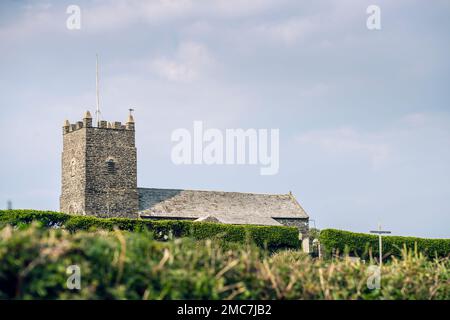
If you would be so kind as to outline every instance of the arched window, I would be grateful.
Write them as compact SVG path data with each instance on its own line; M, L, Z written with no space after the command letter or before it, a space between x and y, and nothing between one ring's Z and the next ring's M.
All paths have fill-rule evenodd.
M107 167L107 170L108 174L115 174L116 170L116 168L115 163L113 159L109 159L109 161L108 159L106 163Z

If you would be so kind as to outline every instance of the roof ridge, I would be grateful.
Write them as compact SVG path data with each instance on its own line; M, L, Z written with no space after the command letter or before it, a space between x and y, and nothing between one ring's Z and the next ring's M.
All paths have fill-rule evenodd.
M248 192L230 191L216 190L212 190L192 189L186 189L166 188L154 188L138 187L138 189L154 190L175 191L188 191L203 192L207 192L228 193L246 194L259 195L280 196L287 196L290 194L278 193L268 193Z

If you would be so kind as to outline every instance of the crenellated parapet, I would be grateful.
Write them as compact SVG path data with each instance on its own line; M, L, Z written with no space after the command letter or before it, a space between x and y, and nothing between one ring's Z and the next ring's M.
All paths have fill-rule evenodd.
M134 118L130 117L124 125L120 121L109 122L104 120L94 121L88 110L84 115L82 120L71 124L67 119L63 126L62 181L62 188L60 200L60 208L61 212L76 214L92 215L100 217L127 217L137 218L138 205L137 182L137 154L135 144Z
M118 121L110 122L103 120L97 122L97 127L93 127L93 123L91 113L87 110L82 120L83 121L78 121L74 123L71 123L67 120L64 121L63 128L63 134L70 133L79 130L83 128L91 128L111 130L129 130L134 131L135 129L134 117L130 114L128 118L126 123L124 124Z

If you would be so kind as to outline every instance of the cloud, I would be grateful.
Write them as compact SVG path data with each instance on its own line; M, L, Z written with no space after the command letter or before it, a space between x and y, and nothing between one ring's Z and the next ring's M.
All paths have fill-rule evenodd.
M266 11L278 4L279 6L279 1L271 0L217 0L213 1L207 0L160 0L142 1L118 0L112 1L102 1L98 4L82 11L86 14L86 24L88 28L98 31L121 28L131 25L135 23L156 24L169 21L189 19L194 19L200 17L208 17L229 19L245 17Z
M369 134L363 133L348 127L338 128L338 129L310 131L297 136L296 141L300 144L318 146L327 153L333 155L341 156L343 155L352 158L362 156L370 161L371 165L374 167L378 167L388 161L390 153L390 148L389 144L381 140L379 135Z
M69 32L66 27L66 4L52 0L50 6L7 1L0 5L1 96L3 136L2 147L9 156L3 158L3 193L24 194L40 187L58 192L61 121L67 117L72 121L80 118L85 109L95 104L95 51L101 55L100 91L103 114L106 120L123 120L129 107L135 107L139 149L140 179L155 186L162 184L170 187L187 182L194 188L209 187L275 192L293 189L317 221L343 223L366 220L378 212L398 212L399 230L410 233L410 229L402 226L406 220L414 222L425 211L434 215L425 232L440 228L442 234L449 235L442 226L448 221L449 203L450 123L448 115L448 47L444 30L448 29L448 6L430 7L416 1L412 4L402 1L381 3L383 29L379 32L368 31L365 26L367 3L347 0L334 0L308 3L292 0L174 0L170 1L80 0L82 30ZM209 172L182 168L175 172L169 158L170 134L174 128L190 128L193 120L203 120L211 128L280 127L282 154L280 174L268 182L255 178L252 174L231 176L226 168L210 168ZM57 197L11 197L20 206L46 207L57 204ZM420 199L423 206L411 205L411 199ZM210 172L224 174L222 179L215 178ZM29 125L41 118L40 125Z
M87 31L102 31L118 29L126 27L136 23L154 24L188 15L193 11L193 0L164 0L142 1L131 1L118 0L114 1L101 1L96 5L82 9L82 13L85 17Z
M284 1L280 0L219 0L213 1L205 0L207 1L201 5L208 5L210 12L223 17L240 17L252 15L261 13L271 9L276 6L282 5Z
M425 125L427 122L429 120L427 115L423 113L412 113L403 117L402 120L404 123L412 126L416 126L419 127Z
M269 23L271 24L263 24L258 26L255 31L263 36L268 37L273 41L280 41L288 45L291 45L299 41L303 40L312 35L319 30L319 25L314 19L310 18L303 18L298 17L285 20Z
M207 0L150 0L146 1L134 0L98 0L94 2L81 2L77 3L81 10L82 31L90 33L101 33L109 31L121 30L136 25L157 25L168 22L182 23L186 20L196 20L200 18L229 19L243 18L267 12L276 6L280 6L281 0L217 0L213 1ZM65 31L65 21L69 15L65 12L68 5L59 4L55 5L49 2L39 4L29 4L21 5L18 19L0 29L0 35L5 35L17 32L19 36L29 36L42 32L60 33Z
M401 116L387 127L374 131L361 130L350 126L308 131L297 135L294 139L297 145L311 153L311 157L324 158L322 152L328 157L326 161L333 162L343 157L347 163L360 159L364 159L374 169L399 166L410 166L413 162L433 164L437 163L450 156L448 147L450 139L450 129L448 116L444 114L425 112L414 112Z
M14 19L7 23L0 24L0 41L18 41L18 42L24 38L28 38L34 35L40 35L41 33L58 30L65 30L65 21L63 18L62 22L55 18L53 7L49 4L42 4L40 5L27 5L22 7L22 14Z
M49 2L44 2L42 3L28 3L24 5L23 4L23 9L27 11L38 10L46 10L50 9L53 5Z
M165 56L154 59L150 64L150 69L160 76L170 81L191 82L198 79L207 72L210 67L214 65L214 60L207 47L201 43L191 42L182 42L179 46L174 56L170 57Z

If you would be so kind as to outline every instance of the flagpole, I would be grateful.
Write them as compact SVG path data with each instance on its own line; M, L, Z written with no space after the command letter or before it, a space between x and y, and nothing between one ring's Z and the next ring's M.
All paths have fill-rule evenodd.
M98 66L98 54L96 54L96 119L97 127L100 120L100 111L99 94L99 85Z

